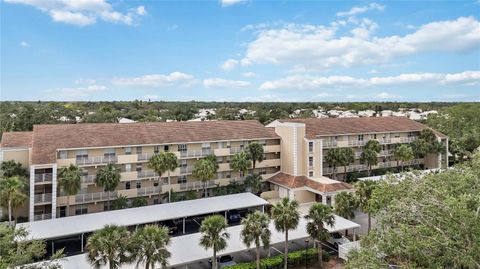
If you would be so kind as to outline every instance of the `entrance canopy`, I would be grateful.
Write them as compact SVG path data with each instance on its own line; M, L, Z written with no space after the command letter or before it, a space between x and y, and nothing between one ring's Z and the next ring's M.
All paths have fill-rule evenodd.
M17 227L24 227L29 233L29 238L34 239L53 239L77 235L98 230L107 225L131 226L150 223L183 218L220 212L236 209L265 206L268 202L250 193L235 194L185 201L118 210L74 216L18 224Z

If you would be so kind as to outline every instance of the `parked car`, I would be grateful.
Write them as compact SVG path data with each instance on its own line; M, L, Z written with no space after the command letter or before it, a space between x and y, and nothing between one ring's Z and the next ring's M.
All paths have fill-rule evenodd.
M222 255L224 256L217 257L218 268L221 268L229 266L235 265L237 264L234 260L233 262L233 257L230 255ZM210 268L212 268L212 261L210 258L208 262L209 262Z
M165 222L161 223L169 229L169 233L172 234L178 230L178 227L176 222L172 220L166 220L168 221L163 221Z
M240 222L242 217L238 210L230 210L227 215L228 219L228 223L235 223Z
M338 248L338 246L346 243L350 243L351 241L337 232L333 232L335 233L331 233L331 235L327 242L335 246L335 248Z

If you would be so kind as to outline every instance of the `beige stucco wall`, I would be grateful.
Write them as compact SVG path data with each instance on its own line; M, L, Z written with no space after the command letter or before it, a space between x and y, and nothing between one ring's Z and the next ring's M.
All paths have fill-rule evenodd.
M281 162L282 171L289 174L296 175L305 175L306 171L306 164L305 155L305 144L304 140L305 134L305 124L295 123L281 123L276 126L275 130L278 135L282 137L281 148L282 155Z
M20 162L25 168L29 169L30 163L30 158L29 149L3 149L3 161L13 160L17 162Z
M306 203L315 202L315 194L312 192L305 190L301 190L299 191L295 191L294 196L296 201L297 201L300 203Z

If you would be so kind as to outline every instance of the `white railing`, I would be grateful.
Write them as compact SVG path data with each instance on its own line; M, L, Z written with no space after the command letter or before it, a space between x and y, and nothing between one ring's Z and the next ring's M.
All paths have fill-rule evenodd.
M347 172L359 171L368 170L368 166L367 165L359 164L357 165L351 165L347 166Z
M96 192L98 193L93 193L79 194L75 196L75 202L78 203L92 202L99 201L104 201L109 199L109 195L108 192ZM116 197L117 193L116 191L112 191L114 192L110 192L110 199L114 199Z
M206 156L213 153L213 150L209 149L204 149L200 150L195 150L181 151L180 153L180 157L199 157Z
M52 194L50 193L47 193L43 194L35 194L34 197L34 202L35 204L44 203L50 203L52 200Z
M233 147L235 148L230 148L230 154L235 154L241 152L245 150L245 148L237 147Z
M148 160L156 154L154 153L140 153L142 154L137 154L137 157L138 161L143 161Z
M381 138L383 139L378 139L379 143L382 144L387 144L391 143L391 139L389 138Z
M400 140L401 143L407 143L412 142L417 138L415 137L401 137Z
M50 213L46 213L48 214L40 214L34 215L34 221L45 220L50 219L52 218L52 214Z
M95 183L95 175L86 175L82 176L82 184L91 184Z
M158 173L157 173L154 171L141 171L137 172L137 178L147 178L158 177Z
M380 156L387 156L392 155L393 151L394 150L382 150L377 154Z
M323 174L332 174L333 172L333 168L323 168Z
M195 181L191 182L181 183L179 185L180 190L196 190L203 189L205 185L207 188L216 186L216 182L215 180L211 180L209 181L204 182L200 181Z
M245 177L237 177L233 178L230 178L229 181L230 185L232 183L244 183L245 179Z
M45 173L41 174L35 174L34 177L35 183L39 183L50 182L52 181L52 173Z
M193 172L193 167L180 167L180 174L188 174Z
M325 141L324 143L323 141L323 146L324 148L337 147L337 141Z
M137 195L140 196L144 196L148 195L159 194L161 191L161 187L159 186L153 186L151 187L146 187L137 189Z
M107 164L116 163L117 161L117 157L115 156L94 156L90 157L82 158L77 158L76 160L76 164L79 165L101 164Z
M355 140L353 141L348 141L348 145L351 146L363 146L368 142L365 140Z

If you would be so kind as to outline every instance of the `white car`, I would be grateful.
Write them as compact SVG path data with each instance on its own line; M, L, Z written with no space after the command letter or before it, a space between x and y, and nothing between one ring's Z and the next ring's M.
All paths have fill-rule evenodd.
M335 248L338 248L338 246L346 243L350 243L351 241L345 237L343 236L339 233L335 232L336 233L331 233L331 235L327 242L335 246Z

